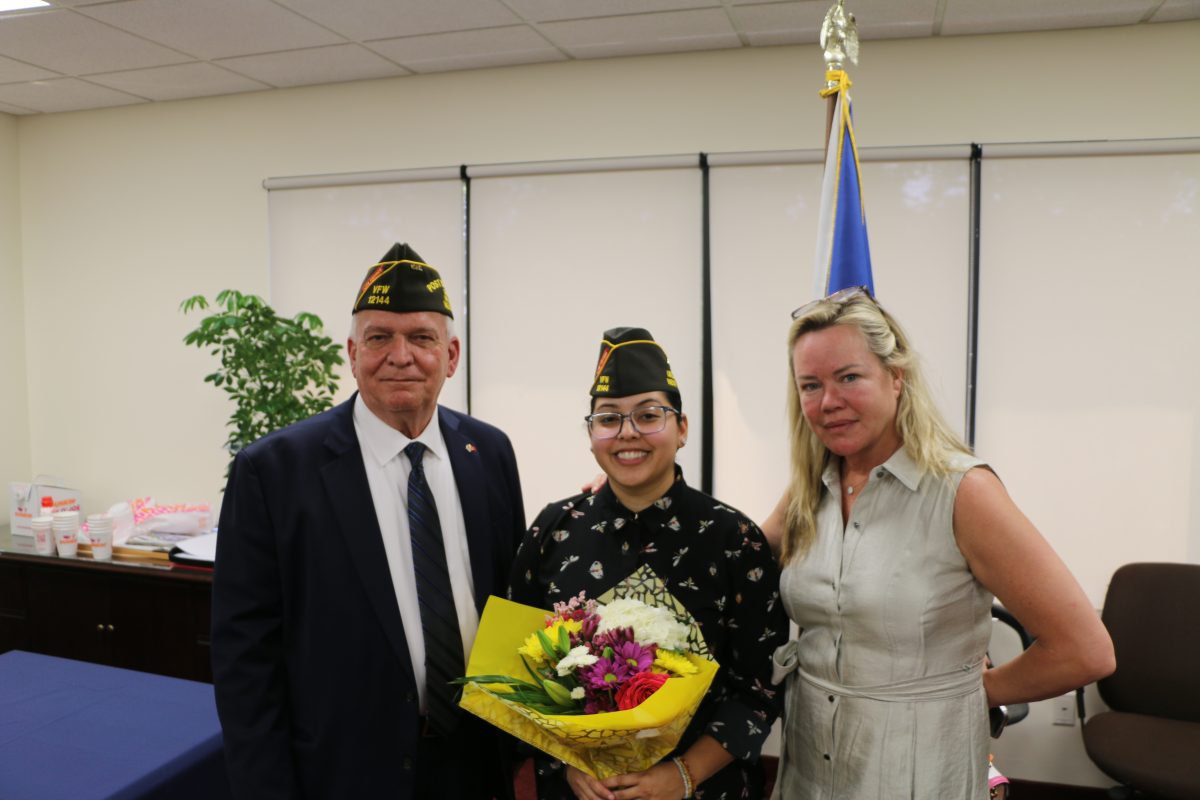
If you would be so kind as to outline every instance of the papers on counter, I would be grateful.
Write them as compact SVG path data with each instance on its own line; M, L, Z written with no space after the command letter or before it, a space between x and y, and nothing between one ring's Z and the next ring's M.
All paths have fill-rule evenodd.
M215 531L209 533L188 537L176 544L171 553L172 560L188 563L193 563L211 566L215 562L217 534Z

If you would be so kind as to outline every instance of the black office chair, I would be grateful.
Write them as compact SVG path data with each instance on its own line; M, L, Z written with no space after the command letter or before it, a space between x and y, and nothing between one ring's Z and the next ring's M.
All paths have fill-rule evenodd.
M1101 616L1115 646L1117 669L1112 675L1098 682L1099 695L1111 710L1087 718L1081 689L1076 695L1085 751L1100 770L1123 785L1110 792L1111 797L1147 796L1175 800L1200 799L1200 564L1138 563L1123 566L1112 575Z
M1018 723L1029 715L1029 705L1025 703L1015 703L998 707L990 710L992 734L993 738L998 737L1004 728ZM1033 639L1017 619L1003 606L999 603L993 603L992 610L993 620L1009 627L1016 633L1020 640L1022 650L1027 649L1033 643ZM994 662L995 667L999 664Z

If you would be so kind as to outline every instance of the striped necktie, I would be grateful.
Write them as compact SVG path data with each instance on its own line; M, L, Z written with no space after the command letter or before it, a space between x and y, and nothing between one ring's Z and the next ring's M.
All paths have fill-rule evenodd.
M426 686L426 703L429 724L433 731L444 736L453 732L460 712L454 701L457 690L448 682L465 674L465 664L460 630L450 581L441 529L435 502L425 476L422 460L426 446L419 442L412 442L404 449L412 465L408 486L408 517L416 583L425 648Z

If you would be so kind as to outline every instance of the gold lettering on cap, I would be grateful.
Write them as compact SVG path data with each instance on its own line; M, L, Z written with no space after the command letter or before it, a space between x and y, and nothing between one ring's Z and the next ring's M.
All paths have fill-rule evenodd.
M443 281L439 278L425 284L426 286L427 292L432 293L438 290L443 288Z

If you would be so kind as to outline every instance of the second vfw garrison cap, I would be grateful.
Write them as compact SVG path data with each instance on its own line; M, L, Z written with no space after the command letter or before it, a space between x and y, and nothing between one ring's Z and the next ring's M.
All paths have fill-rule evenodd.
M353 313L366 310L382 310L403 313L425 311L441 313L453 318L450 301L438 271L427 263L407 244L395 243L379 262L369 269L356 297Z
M594 397L622 397L660 390L668 394L677 409L681 409L681 398L676 380L672 372L665 352L646 329L634 327L616 327L604 332L590 395Z

